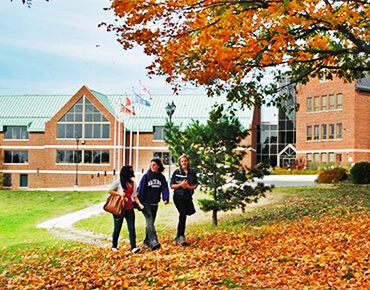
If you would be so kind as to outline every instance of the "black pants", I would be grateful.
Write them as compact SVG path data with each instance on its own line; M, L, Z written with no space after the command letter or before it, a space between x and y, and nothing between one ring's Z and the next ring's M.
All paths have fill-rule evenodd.
M192 213L193 206L192 199L188 199L180 198L174 196L173 200L176 207L179 213L179 218L177 230L177 237L184 236L185 234L186 220L187 216L191 211Z
M131 210L127 210L124 216L120 217L116 216L113 215L114 223L114 229L112 239L112 246L113 248L117 248L119 235L122 227L124 217L126 219L129 235L130 244L131 248L132 249L136 247L136 242L135 221L135 214L133 209Z

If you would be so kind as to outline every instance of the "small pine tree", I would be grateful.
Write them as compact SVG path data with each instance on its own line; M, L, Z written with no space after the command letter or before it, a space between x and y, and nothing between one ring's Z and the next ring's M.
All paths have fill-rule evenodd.
M198 170L201 189L210 195L211 199L203 199L199 200L201 208L204 212L212 211L212 215L213 225L218 226L217 213L220 211L227 211L239 208L244 210L247 204L253 202L257 202L259 198L265 196L265 192L271 188L261 183L255 187L245 184L248 179L248 169L240 163L246 151L235 150L240 144L243 139L248 135L248 131L242 127L241 123L235 116L235 112L229 108L224 111L224 106L220 105L209 113L209 119L205 125L199 123L199 121L195 121L182 132L170 122L166 123L165 131L166 135L165 140L169 147L173 155L176 159L182 154L187 154L191 161L192 167Z

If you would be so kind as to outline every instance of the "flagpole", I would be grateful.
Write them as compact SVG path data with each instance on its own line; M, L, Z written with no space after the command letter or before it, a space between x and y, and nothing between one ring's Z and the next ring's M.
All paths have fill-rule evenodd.
M123 131L122 129L123 133L123 164L126 164L126 121L127 119L124 114L123 123ZM127 93L125 93L125 98L126 98L125 102L127 99Z
M129 127L130 133L130 141L129 156L129 162L131 166L132 164L132 158L133 142L132 137L133 139L132 132L132 124L131 119L132 117L130 113L130 129ZM133 110L134 112L134 109Z
M113 170L116 169L116 146L117 124L117 113L115 108L114 121L114 142L113 159Z

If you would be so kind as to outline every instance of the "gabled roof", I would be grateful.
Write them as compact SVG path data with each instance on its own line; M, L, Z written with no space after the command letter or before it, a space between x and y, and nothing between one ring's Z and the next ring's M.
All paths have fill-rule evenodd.
M134 99L132 95L106 95L89 89L92 94L118 119L124 122L126 130L138 130L141 132L152 132L154 126L163 126L168 118L165 108L167 104L173 101L176 106L172 119L175 125L180 127L180 129L184 129L196 119L205 124L208 119L210 110L219 104L227 102L225 97L217 97L211 98L206 95L152 95L153 100L149 100L151 106L146 106L138 103L134 104L132 109L136 112L136 116L134 116L120 112L121 104L126 104L125 99L127 96L133 103ZM28 126L28 131L33 132L43 132L45 129L45 123L53 117L72 97L72 95L25 95L21 96L0 96L0 131L3 131L3 126ZM244 127L248 128L252 121L253 114L253 110L238 110L236 115Z
M364 78L363 78L356 82L355 88L356 90L361 91L370 92L370 75L368 74L366 74Z

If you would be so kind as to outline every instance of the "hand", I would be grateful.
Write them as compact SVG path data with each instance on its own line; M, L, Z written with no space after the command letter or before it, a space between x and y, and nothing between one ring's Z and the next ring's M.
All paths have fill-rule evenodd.
M166 206L168 203L168 201L163 201Z
M182 181L181 186L182 188L187 189L189 186L188 182L186 179Z
M140 204L139 207L142 211L144 209L144 205Z

